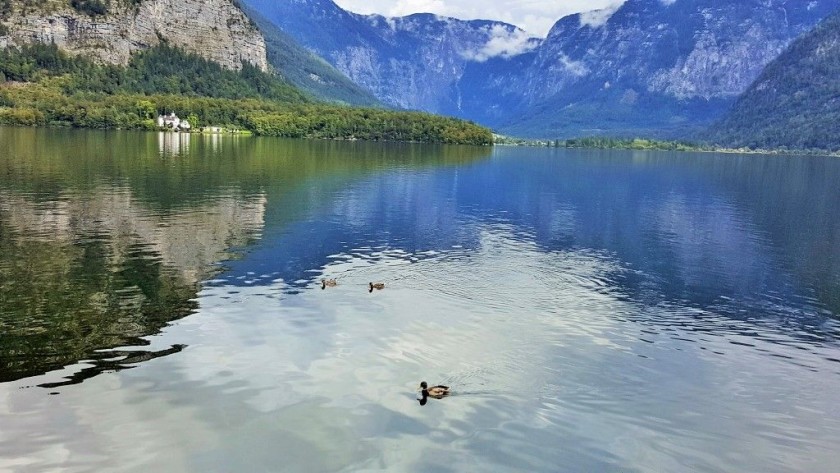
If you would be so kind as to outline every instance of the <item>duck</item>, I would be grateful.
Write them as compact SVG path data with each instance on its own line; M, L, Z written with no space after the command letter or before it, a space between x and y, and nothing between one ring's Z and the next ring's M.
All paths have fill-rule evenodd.
M370 282L369 285L369 292L371 292L372 293L374 289L380 290L384 289L385 285L384 283L374 283Z
M450 387L443 385L438 385L430 387L428 386L427 382L423 381L420 384L420 388L422 396L424 400L428 397L431 397L437 399L442 399L450 394Z
M336 279L322 279L321 281L322 283L322 287L321 285L322 290L326 288L327 287L334 287L338 284Z

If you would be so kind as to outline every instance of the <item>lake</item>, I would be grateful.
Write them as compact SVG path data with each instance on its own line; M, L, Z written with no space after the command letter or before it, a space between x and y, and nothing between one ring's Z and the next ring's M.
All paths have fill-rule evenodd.
M0 471L321 471L569 471L630 472L837 471L840 429L840 158L521 148L483 148L267 139L247 137L0 128ZM421 381L452 386L452 396L420 406L417 386ZM321 290L321 278L337 279L337 286ZM369 282L385 282L384 290L369 291Z

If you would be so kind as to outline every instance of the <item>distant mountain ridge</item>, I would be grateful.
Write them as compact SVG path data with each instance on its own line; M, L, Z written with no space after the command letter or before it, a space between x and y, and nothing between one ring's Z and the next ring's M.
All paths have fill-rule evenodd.
M731 147L817 149L840 150L840 9L813 30L797 40L782 54L768 65L759 77L739 99L730 113L712 127L705 138L717 144Z
M628 0L614 11L572 15L558 20L545 40L532 39L512 25L489 21L464 21L424 14L395 18L348 13L329 0L244 0L292 36L387 104L468 118L517 136L559 138L586 135L613 135L684 136L702 128L721 116L784 48L840 6L840 0L744 0L736 2L721 0Z
M458 109L458 98L448 93L455 79L460 76L469 63L492 55L517 53L537 46L539 41L528 37L527 33L509 24L491 21L465 21L428 14L417 14L399 18L388 18L378 15L360 15L343 10L330 0L291 0L280 2L269 0L244 0L244 3L270 20L303 45L324 58L356 83L368 90L385 103L400 108L424 110L435 113Z
M531 65L506 86L518 90L528 90L519 103L511 104L518 110L511 118L497 123L507 132L528 136L568 136L602 134L625 135L639 134L668 137L685 135L721 116L761 72L766 64L779 55L788 44L840 6L840 1L749 0L734 2L715 0L629 0L604 20L592 24L581 15L572 15L558 21L538 50Z

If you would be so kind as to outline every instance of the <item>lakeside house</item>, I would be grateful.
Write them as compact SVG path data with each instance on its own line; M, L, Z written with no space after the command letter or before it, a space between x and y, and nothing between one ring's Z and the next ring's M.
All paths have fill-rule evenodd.
M206 134L241 134L240 128L231 127L231 128L220 126L206 126L193 130L193 126L188 120L179 118L174 112L169 112L171 113L158 115L157 120L157 127L161 130L169 130L179 132L198 132Z
M189 131L191 127L190 123L186 120L182 120L173 112L169 113L171 114L159 115L157 119L157 127L162 128L170 129L174 131Z

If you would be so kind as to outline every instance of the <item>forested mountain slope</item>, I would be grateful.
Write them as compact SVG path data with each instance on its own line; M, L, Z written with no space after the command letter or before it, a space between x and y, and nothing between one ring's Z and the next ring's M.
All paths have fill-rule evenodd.
M786 147L802 149L819 149L840 150L840 9L822 22L811 32L798 39L782 54L767 66L760 76L740 98L730 113L710 129L705 137L719 145L736 147L771 148Z

